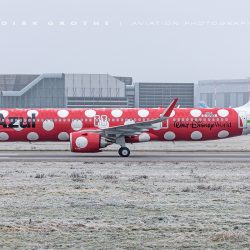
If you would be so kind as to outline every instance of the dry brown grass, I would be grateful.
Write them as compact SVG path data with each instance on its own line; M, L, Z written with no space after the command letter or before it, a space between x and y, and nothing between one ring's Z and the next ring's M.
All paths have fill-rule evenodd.
M223 242L227 241L234 242L242 241L246 240L246 236L245 232L239 232L227 231L223 231L225 232L220 232L211 237L212 241L219 242Z

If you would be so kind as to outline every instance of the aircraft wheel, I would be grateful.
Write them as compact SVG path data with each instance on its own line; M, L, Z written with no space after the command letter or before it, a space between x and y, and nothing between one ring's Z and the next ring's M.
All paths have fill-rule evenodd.
M121 147L118 152L121 157L128 157L130 154L130 150L126 147Z

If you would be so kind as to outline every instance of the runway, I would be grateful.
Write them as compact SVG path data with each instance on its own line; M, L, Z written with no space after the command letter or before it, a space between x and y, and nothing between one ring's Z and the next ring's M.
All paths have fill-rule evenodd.
M148 151L132 151L130 156L126 158L119 157L118 153L115 151L107 151L96 153L90 153L84 154L74 153L67 151L0 151L0 161L11 162L21 161L24 162L36 162L40 161L53 162L73 162L94 163L117 162L250 162L250 152L193 152L187 151L177 152L155 151L152 152Z

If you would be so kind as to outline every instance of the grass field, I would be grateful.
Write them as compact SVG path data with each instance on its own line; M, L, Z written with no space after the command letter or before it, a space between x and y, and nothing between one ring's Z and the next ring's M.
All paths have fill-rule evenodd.
M81 248L86 249L132 249L153 248L160 249L164 248L175 249L250 249L250 167L248 163L166 163L121 163L117 162L100 164L94 163L94 158L92 163L79 163L35 162L31 163L19 162L0 162L0 248L47 249Z

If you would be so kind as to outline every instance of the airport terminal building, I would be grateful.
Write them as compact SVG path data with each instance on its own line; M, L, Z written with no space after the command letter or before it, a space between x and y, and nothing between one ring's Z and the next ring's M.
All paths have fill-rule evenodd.
M0 75L0 106L7 108L28 108L32 107L37 108L102 108L100 107L112 108L152 107L167 106L174 97L179 97L179 104L182 107L193 107L194 103L194 83L148 83L144 82L134 83L132 77L113 76L108 74L76 74L50 73L48 74L35 75L23 74L6 74Z

